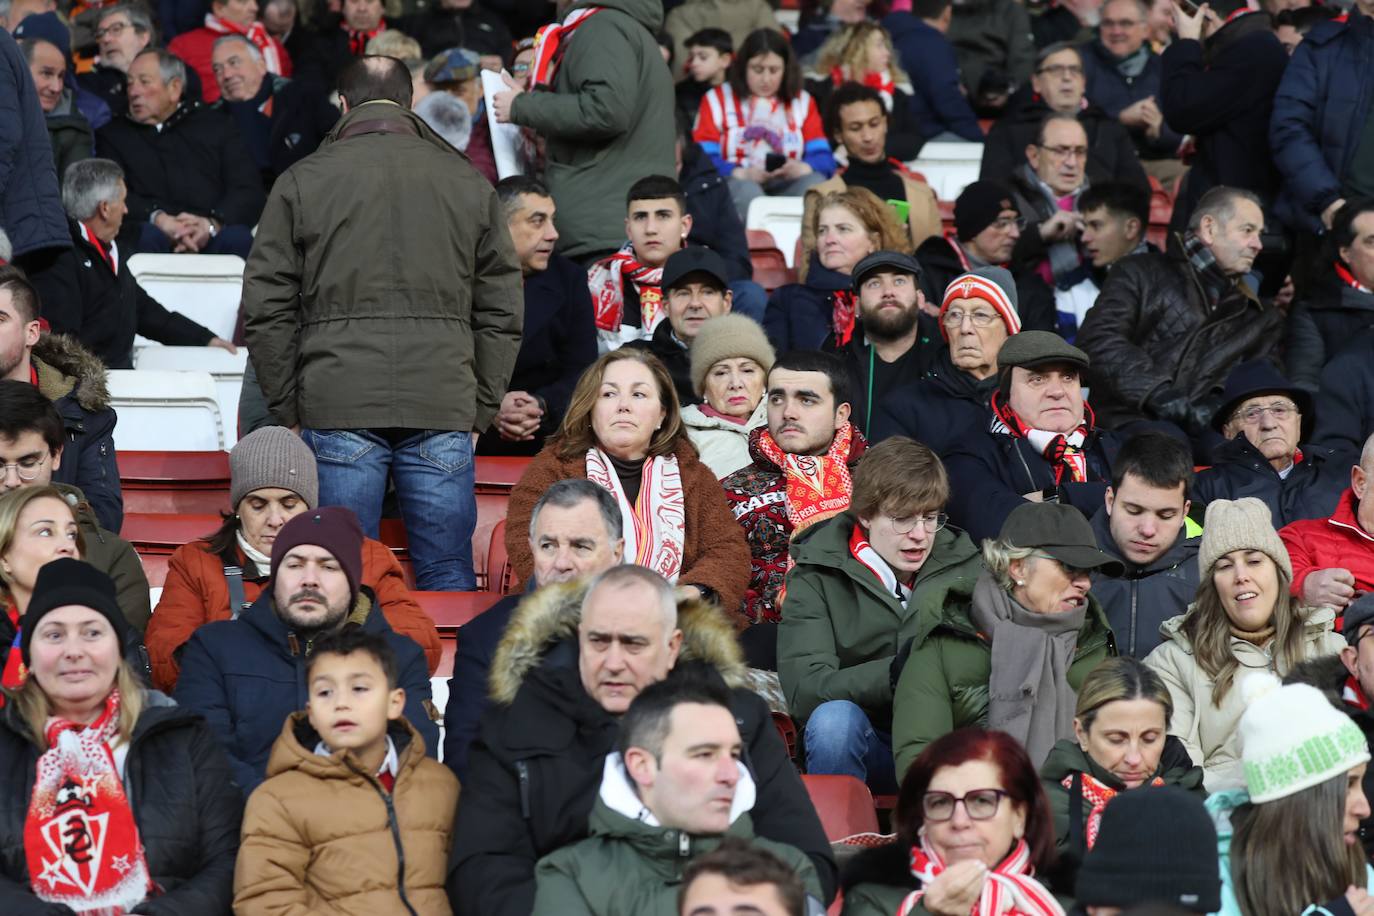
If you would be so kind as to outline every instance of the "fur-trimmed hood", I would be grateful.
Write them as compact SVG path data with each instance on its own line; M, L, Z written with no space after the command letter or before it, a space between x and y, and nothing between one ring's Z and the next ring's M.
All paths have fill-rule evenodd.
M30 354L38 372L38 388L51 402L72 395L83 410L90 412L102 411L109 407L111 402L107 381L106 368L100 358L80 344L75 338L64 334L43 333Z
M489 678L489 695L496 704L511 705L528 674L538 666L550 648L562 641L576 637L581 605L588 583L582 582L544 586L526 597L517 607L493 657ZM678 603L678 624L684 635L679 661L696 660L712 664L730 687L747 687L747 671L732 623L724 612L712 603L694 600Z

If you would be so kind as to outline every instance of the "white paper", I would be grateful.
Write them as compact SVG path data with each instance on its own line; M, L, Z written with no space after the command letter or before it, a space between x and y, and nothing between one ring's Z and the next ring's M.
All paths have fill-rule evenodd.
M510 176L523 173L517 152L520 128L513 123L499 123L496 119L493 99L496 94L506 91L507 87L501 76L506 72L499 73L489 70L482 70L481 75L487 118L494 158L499 178L503 179Z

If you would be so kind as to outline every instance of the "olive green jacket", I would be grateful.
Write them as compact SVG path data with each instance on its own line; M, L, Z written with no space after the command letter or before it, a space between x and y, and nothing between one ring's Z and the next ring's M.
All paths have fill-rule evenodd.
M115 585L117 601L129 625L142 634L151 615L149 585L140 560L131 544L117 535L99 526L94 511L79 488L67 484L53 483L76 510L78 524L84 543L83 560L110 576Z

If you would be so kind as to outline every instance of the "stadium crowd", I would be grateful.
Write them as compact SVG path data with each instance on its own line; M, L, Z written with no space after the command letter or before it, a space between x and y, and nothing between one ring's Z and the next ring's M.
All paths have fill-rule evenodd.
M0 912L6 916L288 914L691 916L1186 914L1374 916L1374 495L1374 0L787 0L41 0L0 0ZM162 345L249 350L221 526L176 548L155 599L125 522L109 371L133 368L138 335ZM463 627L439 709L440 633L413 591L475 592L476 459L513 456L524 469L505 506L506 594ZM127 262L147 254L240 256L245 263L237 328L223 337L147 293ZM834 836L821 797L843 784L882 816L880 832ZM981 146L977 169L947 201L920 170L949 144ZM796 198L796 270L750 219L776 198ZM413 570L382 542L383 519L401 518Z

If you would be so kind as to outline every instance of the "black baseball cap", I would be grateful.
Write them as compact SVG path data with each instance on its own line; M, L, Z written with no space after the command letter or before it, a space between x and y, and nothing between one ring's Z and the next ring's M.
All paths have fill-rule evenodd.
M1091 525L1081 512L1072 506L1056 503L1037 503L1027 502L1018 506L1009 514L1000 531L1000 539L1018 548L1037 548L1065 565L1081 569L1100 570L1108 575L1119 576L1124 573L1124 564L1098 548L1096 538Z
M680 284L691 274L706 274L716 281L720 289L724 290L728 288L727 268L722 258L709 248L702 246L690 246L680 250L669 257L664 267L660 286L665 292Z
M883 269L907 274L919 278L922 272L919 262L912 256L897 251L880 250L865 257L853 268L851 281L852 289L857 292L864 278L872 272Z

